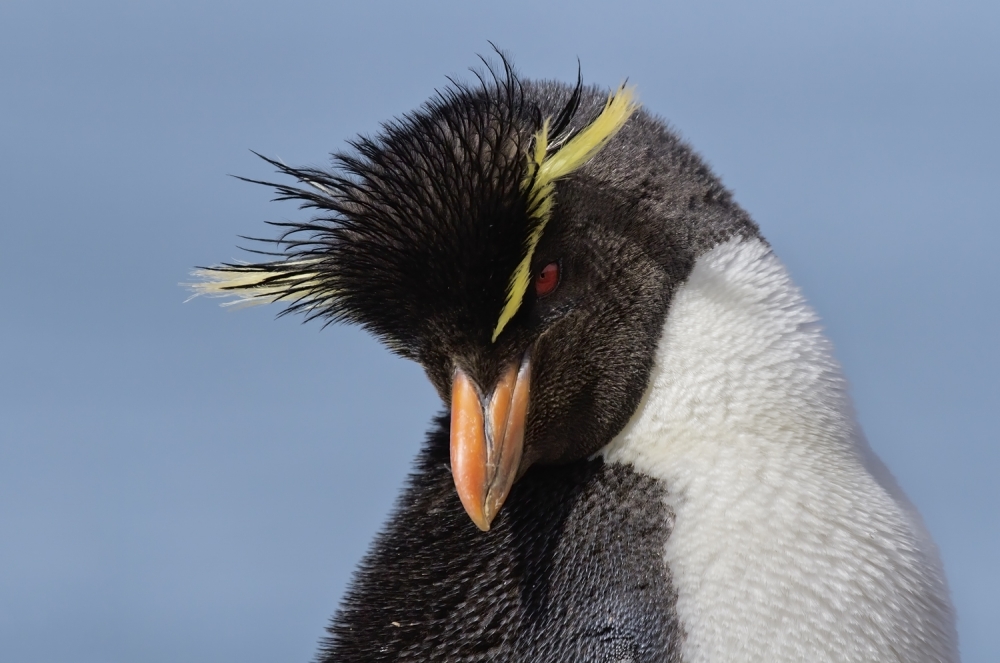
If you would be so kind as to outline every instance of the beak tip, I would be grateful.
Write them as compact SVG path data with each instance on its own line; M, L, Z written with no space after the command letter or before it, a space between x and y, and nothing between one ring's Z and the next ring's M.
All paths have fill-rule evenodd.
M467 514L478 529L484 532L489 531L495 514L490 513L487 508L477 509L466 509Z

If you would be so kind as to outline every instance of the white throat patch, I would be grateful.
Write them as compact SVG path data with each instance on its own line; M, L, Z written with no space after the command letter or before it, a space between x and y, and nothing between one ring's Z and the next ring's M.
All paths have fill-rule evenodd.
M869 448L854 420L841 372L810 308L780 262L762 241L733 239L699 258L687 282L674 294L645 397L626 429L601 452L606 461L627 464L664 482L675 521L664 555L677 593L677 611L685 634L682 653L684 663L866 661L949 662L958 660L954 618L938 554L918 515Z

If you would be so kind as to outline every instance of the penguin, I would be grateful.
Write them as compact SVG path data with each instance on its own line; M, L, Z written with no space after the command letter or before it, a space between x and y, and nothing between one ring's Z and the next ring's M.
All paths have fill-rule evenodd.
M259 183L315 212L311 220L282 223L268 260L200 268L194 291L247 304L275 302L310 319L360 324L399 356L419 362L444 403L392 514L358 569L317 655L322 663L399 662L675 663L869 661L958 662L954 615L939 555L916 510L869 447L854 417L844 378L814 313L755 223L698 155L659 118L640 107L633 87L612 89L521 79L503 55L471 84L455 82L418 108L334 154L332 168L298 168L267 159L287 181Z

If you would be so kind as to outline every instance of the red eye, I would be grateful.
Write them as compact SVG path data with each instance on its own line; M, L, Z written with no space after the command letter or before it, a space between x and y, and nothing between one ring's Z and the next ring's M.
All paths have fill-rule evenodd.
M536 294L541 297L550 293L557 287L559 280L559 267L558 263L554 262L546 265L535 277L534 283Z

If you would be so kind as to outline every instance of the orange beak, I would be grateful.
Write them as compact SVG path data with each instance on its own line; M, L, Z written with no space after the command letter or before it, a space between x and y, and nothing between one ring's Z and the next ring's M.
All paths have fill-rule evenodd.
M456 369L453 384L451 407L451 466L458 495L465 509L475 524L483 531L487 531L504 502L518 474L523 450L525 423L529 392L530 364L527 358L519 364L510 364L488 398L482 398L475 386L461 368Z

